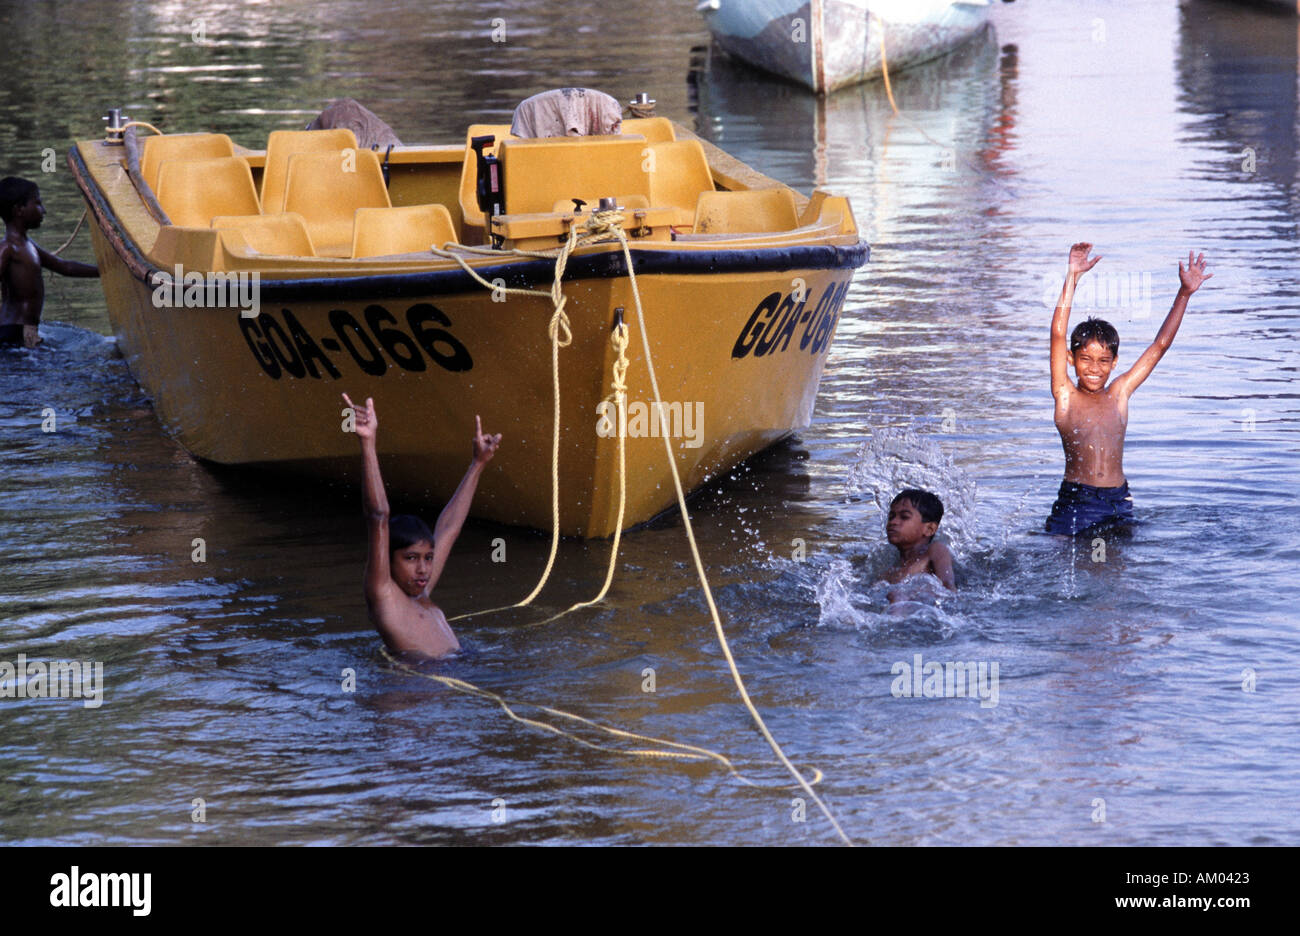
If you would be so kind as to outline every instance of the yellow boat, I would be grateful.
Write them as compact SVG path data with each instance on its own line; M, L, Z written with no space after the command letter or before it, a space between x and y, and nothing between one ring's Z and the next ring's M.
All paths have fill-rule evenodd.
M113 114L107 139L77 142L67 159L87 203L110 320L120 348L166 429L198 458L221 464L268 467L357 484L361 459L339 397L376 398L382 466L392 494L436 504L451 495L467 464L475 415L505 438L474 500L474 516L550 530L553 414L551 299L507 290L551 288L558 250L574 225L588 225L602 197L619 210L597 217L622 228L629 244L661 397L652 395L623 247L612 235L575 249L566 259L562 288L572 341L558 350L561 427L558 462L560 530L567 535L604 538L616 530L619 500L618 433L626 438L626 528L645 522L676 502L661 433L670 435L682 480L689 491L810 422L820 377L853 272L869 258L847 200L819 190L807 199L661 117L626 120L618 136L521 140L499 125L470 125L464 144L395 147L383 155L358 147L349 129L271 133L264 150L244 149L220 133L140 135ZM611 407L612 325L620 318L629 325L626 420Z

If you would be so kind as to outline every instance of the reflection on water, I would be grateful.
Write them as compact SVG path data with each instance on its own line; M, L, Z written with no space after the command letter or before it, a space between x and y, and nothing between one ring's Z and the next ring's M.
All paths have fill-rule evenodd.
M12 68L0 95L0 143L10 172L39 178L50 210L44 243L61 242L82 210L64 166L41 175L42 151L96 131L98 112L113 103L168 129L221 128L245 144L306 121L329 97L355 95L409 140L454 140L469 120L502 119L519 99L553 84L584 83L627 98L639 90L743 159L805 191L820 185L848 195L874 252L851 292L810 429L742 467L691 501L702 552L752 697L793 759L825 770L824 792L855 839L878 843L1245 844L1295 841L1297 768L1296 517L1295 41L1266 13L1196 0L1177 5L1015 4L995 9L994 28L953 56L895 77L898 118L875 83L819 100L706 53L704 24L687 5L514 4L504 43L491 43L491 15L469 4L164 4L124 2L0 5ZM0 828L6 841L273 843L832 842L823 822L791 823L787 796L744 789L707 766L671 766L590 751L517 726L489 704L393 670L378 654L359 588L364 546L356 490L307 490L198 465L164 435L109 340L98 283L50 279L47 323L47 348L0 352L0 654L104 661L106 702L94 712L59 700L0 700ZM547 626L529 626L599 590L609 543L566 543L539 606L459 624L465 653L436 672L638 731L720 749L758 780L783 780L734 697L675 518L627 536L611 598ZM1176 259L1190 247L1206 251L1217 276L1195 297L1176 344L1131 404L1127 469L1141 522L1131 537L1071 544L1039 533L1063 466L1047 388L1045 280L1059 281L1068 244L1091 239L1114 274L1150 278L1150 309L1097 305L1121 330L1121 367L1148 342L1176 288ZM933 488L950 508L941 530L957 551L959 594L933 596L895 615L876 582L893 557L883 537L883 506L903 482ZM450 615L523 598L546 562L546 535L474 524L464 534L438 592ZM998 662L1000 701L894 698L891 668L919 653L929 660ZM207 823L190 821L194 797L207 801ZM496 537L507 542L507 562L491 561Z

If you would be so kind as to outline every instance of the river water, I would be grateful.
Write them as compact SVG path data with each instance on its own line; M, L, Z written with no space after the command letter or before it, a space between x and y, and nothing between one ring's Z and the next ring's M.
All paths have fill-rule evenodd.
M822 185L849 196L873 257L856 278L829 358L813 425L695 497L691 513L732 645L755 702L794 762L825 771L819 790L854 841L877 844L1295 844L1300 838L1297 458L1297 21L1215 1L998 4L990 31L951 57L894 77L897 117L875 83L821 101L713 55L693 3L516 2L508 13L444 2L0 4L8 45L0 101L2 171L37 178L50 213L40 239L51 248L69 235L82 206L62 159L72 139L97 135L101 111L114 104L169 130L221 129L254 146L272 129L301 126L332 96L356 96L413 143L458 140L469 121L504 120L522 97L567 83L657 97L660 110L799 190ZM311 492L197 464L164 434L113 345L98 283L49 278L43 350L0 352L0 659L89 659L104 663L104 703L0 698L0 839L12 843L834 843L829 824L793 791L749 788L715 768L597 751L511 721L496 705L391 667L367 621L359 582L365 549L356 492ZM626 729L720 750L758 783L788 783L738 702L708 620L677 517L625 537L619 574L604 606L526 627L599 589L609 543L566 543L540 607L458 624L465 654L428 670ZM1152 338L1176 290L1178 257L1204 250L1215 276L1195 297L1174 347L1132 401L1126 468L1140 521L1131 536L1069 543L1039 533L1063 469L1049 390L1046 332L1069 245L1081 239L1105 256L1076 306L1117 324L1123 366ZM906 484L933 488L949 508L941 529L957 556L959 595L893 616L875 582L891 560L881 509ZM436 595L450 615L497 605L526 595L546 561L545 535L484 525L468 526ZM997 665L996 699L899 697L897 671L918 659ZM490 561L496 537L506 540L507 562ZM84 230L67 255L90 257Z

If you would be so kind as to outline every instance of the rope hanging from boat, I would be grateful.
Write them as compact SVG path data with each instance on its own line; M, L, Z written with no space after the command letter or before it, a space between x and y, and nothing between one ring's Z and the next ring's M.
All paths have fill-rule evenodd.
M85 207L71 235L56 249L51 252L55 255L58 255L73 242L84 222L88 212L88 207Z
M888 100L894 115L908 124L929 142L942 149L952 151L954 162L957 157L955 147L946 145L934 138L917 123L901 113L893 96L889 72L886 45L886 21L877 14L868 12L868 16L874 16L878 25L881 60L881 73ZM982 168L963 157L962 161L976 173L984 176L997 184L1014 197L1016 193L995 176L989 174Z
M506 293L549 296L555 307L551 330L555 407L552 490L553 494L553 530L551 554L541 580L527 598L513 607L526 605L540 592L552 569L557 548L559 527L558 498L559 378L556 320L562 318L568 333L568 317L563 315L564 298L561 286L563 269L576 246L612 235L619 243L627 269L654 400L658 403L660 396L644 314L629 245L622 228L623 215L620 210L595 211L583 225L583 234L579 235L577 223L571 226L568 240L556 258L556 271L551 291L511 288ZM790 761L768 728L748 694L723 629L693 531L684 492L669 438L665 433L663 440L685 531L718 641L743 704L780 762L826 817L839 837L849 846L853 843L811 784ZM470 276L489 289L503 289L485 280L459 254L463 252L499 257L507 255L549 258L549 254L534 251L465 247L448 244L442 249L433 249L433 254L455 259ZM600 600L608 589L617 553L618 538L616 534L610 569L599 597L574 608ZM621 490L619 531L621 531L623 490ZM620 448L620 481L623 482L622 452ZM571 717L590 724L589 720L563 713L564 717ZM814 783L821 778L820 771L815 771ZM507 707L510 717L522 720ZM571 607L549 621L569 613ZM613 733L620 730L600 727ZM563 732L547 725L547 730Z

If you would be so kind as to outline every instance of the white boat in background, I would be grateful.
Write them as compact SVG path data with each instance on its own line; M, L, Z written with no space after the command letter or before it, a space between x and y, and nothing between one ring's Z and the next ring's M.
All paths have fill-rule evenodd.
M804 84L819 94L881 76L884 60L892 71L942 56L980 32L988 21L990 0L704 0L697 6L718 44L730 54L760 68Z

